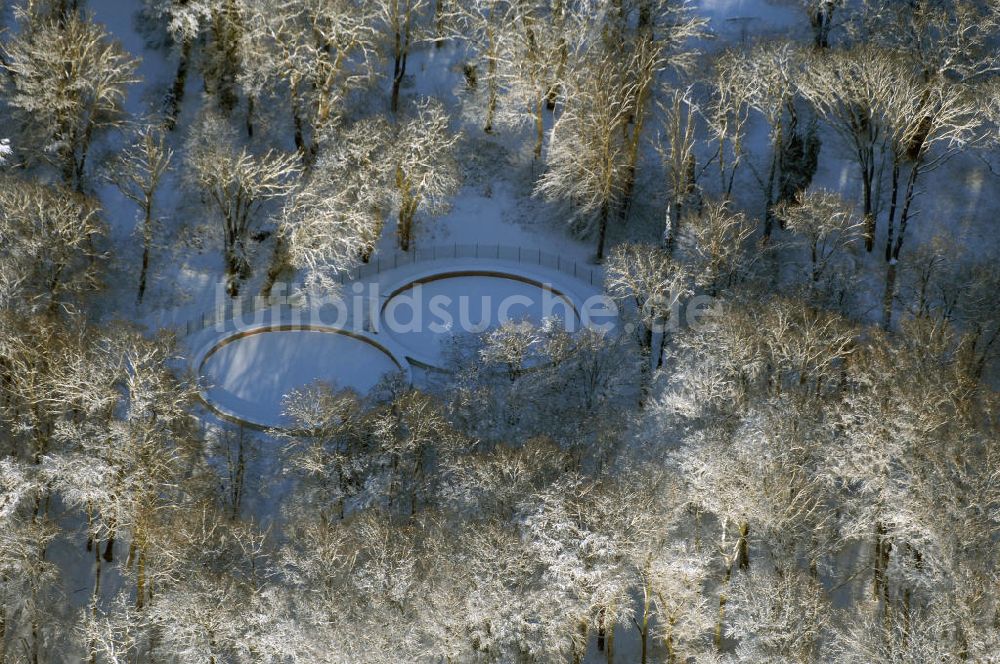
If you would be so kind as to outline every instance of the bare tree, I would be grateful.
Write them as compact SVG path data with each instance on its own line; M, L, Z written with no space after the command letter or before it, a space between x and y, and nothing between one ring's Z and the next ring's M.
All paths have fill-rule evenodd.
M361 262L361 256L368 246L369 231L356 223L371 223L372 217L363 213L355 216L341 206L336 198L326 198L316 192L306 189L297 193L282 213L272 262L261 292L266 298L283 266L287 265L306 269L305 284L310 291L318 293L333 291L336 277Z
M707 202L698 215L691 217L682 229L678 242L683 251L693 262L695 282L708 288L710 294L715 295L720 289L732 283L748 266L748 259L745 254L745 243L754 234L755 224L744 213L732 211L727 202Z
M645 402L648 395L651 368L662 366L671 314L681 299L690 294L689 277L684 267L671 259L663 249L655 245L623 244L615 247L609 257L606 269L605 288L613 297L630 305L631 312L637 322L635 330L640 351L641 371L641 401ZM653 348L654 340L658 341L659 349L654 358Z
M74 13L61 19L27 24L3 46L0 65L9 75L8 103L16 110L23 129L22 142L31 159L52 160L61 171L65 184L82 192L89 151L95 136L101 132L120 125L122 121L122 105L128 85L135 82L134 73L137 63L97 23L81 18Z
M861 224L853 214L853 209L838 194L822 189L802 193L796 201L780 205L773 214L785 224L786 228L802 238L810 257L810 276L813 283L818 282L836 255L852 245L861 234Z
M348 0L332 2L317 0L254 0L248 4L247 28L241 46L244 65L239 74L239 82L251 100L271 95L283 98L286 94L294 129L294 141L307 167L315 160L323 134L339 122L343 104L350 92L362 86L371 78L370 61L376 46L373 9L366 4Z
M726 200L730 199L737 172L744 156L744 146L751 110L750 101L754 90L747 87L747 78L738 74L743 71L744 54L736 50L726 50L715 58L712 82L712 96L706 108L709 135L716 146L713 158L717 163L719 176L720 196Z
M453 151L461 135L450 131L448 115L438 103L426 101L417 106L416 112L412 117L402 121L396 131L389 157L389 164L393 170L392 177L392 201L398 210L398 222L397 231L400 250L408 251L413 240L415 219L418 211L439 212L447 208L448 199L460 184Z
M805 74L799 82L798 90L841 137L850 150L858 169L862 188L865 247L870 252L874 247L877 217L880 205L878 185L885 166L885 154L890 128L886 126L884 111L888 101L898 94L897 82L900 64L893 55L872 46L861 46L849 51L836 50L817 54L807 63Z
M174 79L166 96L166 110L165 127L170 130L174 130L182 106L192 54L192 49L203 33L210 20L212 12L212 3L207 0L144 0L144 14L153 19L165 23L165 30L177 52L178 62Z
M835 24L834 20L838 10L844 7L844 0L801 0L801 4L808 17L813 33L813 47L818 50L830 48L830 35Z
M781 566L774 571L755 568L739 575L734 583L730 601L733 618L732 635L740 639L736 654L743 660L770 661L777 659L808 661L816 657L820 640L823 636L830 608L824 597L824 591L818 581L799 568Z
M485 115L483 129L487 134L492 132L502 83L503 67L523 10L523 5L509 0L473 0L472 2L456 3L455 13L450 23L457 37L470 43L485 64L485 69L480 72L477 66L476 79L485 83L487 89Z
M230 114L238 103L237 80L244 65L241 44L247 37L246 30L246 13L243 4L232 0L223 0L213 4L206 31L207 39L202 52L201 65L206 91L214 96L220 110L225 114Z
M609 219L612 212L622 201L629 161L629 147L621 130L633 112L636 98L635 83L629 81L626 65L613 53L596 46L574 61L563 85L565 104L553 127L546 159L546 171L537 182L536 193L544 198L569 204L575 210L571 224L578 232L597 235L596 261L603 260Z
M891 143L893 157L891 198L887 224L887 238L885 256L887 263L886 284L883 302L883 324L889 326L891 322L897 267L909 220L913 214L912 205L917 194L917 183L920 174L934 169L959 151L982 142L988 134L984 127L985 120L974 90L962 84L952 83L943 79L934 79L927 84L912 74L896 80L897 96L884 108L888 125L893 128ZM901 170L908 167L909 171L901 202L898 198ZM899 227L895 228L897 203L899 203Z
M58 186L52 187L3 175L0 179L0 232L5 240L0 250L0 303L4 308L55 311L59 305L70 306L73 298L98 288L102 255L97 246L98 238L106 232L97 203L82 195Z
M143 240L143 252L139 280L137 300L141 303L146 288L151 246L153 240L155 225L155 217L153 213L155 197L163 177L169 167L173 152L166 142L166 138L162 130L152 124L138 128L134 141L112 160L107 176L116 186L122 194L138 206L141 214L141 233Z
M501 85L504 91L499 117L516 125L531 124L535 133L533 153L536 160L540 159L545 138L545 110L554 111L561 91L571 53L579 50L579 43L589 32L588 20L590 16L583 6L572 2L539 0L532 2L512 3L513 12L504 32L498 34L500 59L498 71Z
M671 91L666 101L660 104L665 117L663 123L667 138L658 149L666 171L668 193L667 216L663 236L663 244L668 253L673 253L683 219L692 212L691 208L697 211L700 206L696 176L696 152L697 138L695 121L698 110L692 99L692 90L683 91L677 90Z
M749 92L747 103L763 118L769 131L770 151L761 174L754 168L754 173L763 191L763 243L767 243L771 238L774 219L773 208L809 185L816 169L819 145L816 137L800 128L800 116L795 88L796 80L801 74L803 54L789 43L774 43L759 46L744 57L735 59L731 68L727 69L727 75L737 77L739 86Z
M640 149L657 84L664 72L686 72L692 69L699 53L691 43L705 35L706 19L695 16L687 3L674 0L639 0L619 3L613 23L624 26L635 24L634 35L618 34L621 46L621 57L629 63L625 66L634 84L628 88L634 95L628 120L623 126L627 149L627 165L622 199L619 209L620 218L625 221L632 201L640 153Z
M150 532L172 488L180 484L192 450L189 444L193 439L188 411L195 394L193 386L178 381L166 366L173 356L168 339L147 340L136 330L122 325L84 338L84 349L69 348L64 370L55 376L51 391L53 400L74 411L79 421L70 419L57 428L56 436L65 454L47 457L43 465L46 478L67 504L86 513L88 526L88 550L95 549L95 597L99 594L101 561L113 562L116 541L129 541L128 555L122 570L135 576L137 606L142 607L149 591L146 567L150 554Z
M915 73L924 80L942 79L969 84L982 81L996 74L1000 63L994 40L1000 21L995 0L980 2L973 0L931 0L913 5L903 5L887 0L866 0L855 8L847 25L851 38L860 43L876 43L889 50L905 54L915 68Z
M204 117L189 139L186 179L190 186L200 193L215 213L223 231L223 248L227 278L227 290L233 298L238 294L241 281L249 277L251 270L249 241L251 234L259 222L258 215L263 205L269 201L281 198L293 191L300 170L296 164L296 156L270 151L260 156L255 156L246 147L237 150L231 138L229 127L219 119L209 114Z
M373 0L372 4L376 15L376 24L381 34L380 39L383 48L392 60L393 66L391 81L390 108L393 113L398 111L400 87L406 74L407 62L413 43L420 39L424 15L429 5L428 0Z

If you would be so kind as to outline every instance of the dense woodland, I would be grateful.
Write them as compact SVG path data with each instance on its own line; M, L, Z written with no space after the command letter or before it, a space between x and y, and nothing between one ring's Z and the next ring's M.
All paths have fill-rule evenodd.
M133 21L148 53L128 53L86 0L21 0L0 8L0 381L0 663L616 662L1000 662L1000 269L996 243L1000 178L1000 4L995 0L800 0L781 3L794 28L727 37L692 5L675 0L137 0L109 5ZM203 408L178 329L148 324L147 312L168 306L174 266L197 237L229 296L269 295L276 284L333 293L339 275L389 250L410 251L426 239L470 179L496 187L506 173L552 235L598 263L629 327L569 334L552 326L503 326L455 345L449 375L424 386L387 378L370 395L315 383L285 397L295 428L255 432L218 420ZM710 298L715 314L688 326L677 310L696 295ZM140 56L169 64L156 87L139 75ZM459 83L423 85L433 62ZM934 202L947 194L970 202L950 211Z

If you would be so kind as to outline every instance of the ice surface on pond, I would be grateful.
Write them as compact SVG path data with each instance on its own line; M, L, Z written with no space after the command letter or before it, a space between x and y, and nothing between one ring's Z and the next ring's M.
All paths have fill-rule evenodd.
M283 397L291 391L317 380L325 381L337 388L352 388L363 394L370 390L385 374L400 370L391 357L376 346L358 338L325 330L264 330L230 341L206 358L202 370L206 398L214 405L258 424L273 425L282 423L281 406Z

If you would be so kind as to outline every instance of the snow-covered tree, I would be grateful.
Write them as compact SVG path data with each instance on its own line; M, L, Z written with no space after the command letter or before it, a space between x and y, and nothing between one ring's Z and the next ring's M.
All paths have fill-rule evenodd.
M738 574L733 585L729 608L732 621L731 633L740 640L735 652L739 661L810 661L817 657L830 609L828 602L824 601L824 592L818 581L797 567L779 567L776 571L755 567L747 572Z
M895 81L896 95L884 108L887 126L891 128L890 145L892 152L891 198L887 221L887 235L885 258L888 263L883 308L884 326L891 322L897 267L909 222L914 212L912 206L917 194L917 183L920 174L934 169L961 150L973 147L987 136L982 112L974 88L944 80L933 79L928 83L910 74L901 76ZM910 169L900 201L899 188L901 169ZM899 226L895 226L897 202L899 206Z
M345 101L351 92L367 83L373 77L371 61L376 50L375 6L354 0L251 0L246 6L245 31L241 47L244 65L239 72L239 83L251 100L265 100L270 97L286 101L293 125L295 144L307 166L315 159L323 136L339 123Z
M750 102L755 90L756 82L742 75L746 56L739 49L727 49L715 57L711 82L711 96L705 110L710 139L715 145L715 157L719 179L719 194L725 201L731 198L737 173L745 155L744 143L746 139L751 112Z
M658 2L607 4L575 25L578 33L566 46L570 50L565 72L559 81L561 108L551 132L545 172L537 182L536 193L547 199L561 202L573 208L572 226L578 231L587 234L597 231L596 261L603 260L609 217L616 212L624 218L633 195L641 139L658 77L667 67L683 68L691 63L693 52L688 45L690 39L700 33L704 21L690 17L684 3ZM625 29L634 22L636 26L634 36Z
M270 201L282 198L295 189L300 171L296 156L270 150L261 155L255 155L246 147L238 148L227 123L208 112L188 139L187 160L185 177L189 185L201 195L221 226L228 293L234 297L238 294L241 282L250 276L252 269L250 249L251 235L261 222L260 216L261 208Z
M656 617L655 632L664 645L668 663L672 664L699 655L703 656L710 652L709 635L714 625L712 608L704 592L704 587L710 571L709 555L704 550L700 551L689 542L675 541L664 546L651 557L646 571L648 588L653 600L653 610Z
M747 102L763 119L769 132L770 152L758 177L763 193L763 240L766 244L771 237L774 218L772 208L808 186L816 169L819 145L814 132L808 133L800 128L795 84L800 72L803 54L789 43L760 45L745 55L735 56L725 74L736 79L730 83L749 91Z
M18 143L19 148L30 162L49 161L59 169L67 186L83 192L88 157L94 140L99 134L122 124L122 108L127 86L137 80L134 75L137 63L99 24L73 13L63 18L28 22L1 47L0 67L8 73L6 94L7 102L15 111L22 130Z
M137 300L141 302L146 289L150 256L156 223L154 212L155 197L174 153L166 143L166 138L162 130L152 124L137 129L133 142L110 162L107 176L123 195L139 207L141 218L141 234L143 241L143 251L139 279Z
M826 49L830 47L832 31L836 24L835 20L839 12L836 10L844 8L844 0L799 0L807 16L813 33L813 48L818 49Z
M874 43L907 57L915 68L915 73L925 80L949 80L968 84L994 75L1000 62L994 41L1000 22L995 0L934 0L909 6L888 0L866 0L853 8L847 26L850 36L858 43Z
M677 243L691 263L694 280L698 284L708 288L710 294L714 295L745 273L750 259L746 255L746 242L754 234L755 222L726 202L707 201L697 215L690 217L682 229Z
M476 87L482 82L486 87L485 114L483 129L487 134L492 132L500 94L505 58L511 47L510 43L515 37L518 21L522 18L520 14L526 5L506 0L475 0L456 4L455 14L449 22L457 37L471 44L480 60L485 66L481 68L477 65L475 73Z
M627 243L616 246L609 257L606 269L605 286L608 293L617 300L626 304L633 320L640 353L642 400L646 399L652 367L662 366L669 333L668 328L673 310L691 292L689 286L690 278L684 266L672 260L665 250L656 245L634 244ZM658 345L658 350L654 353L654 339Z
M438 213L447 209L449 199L461 183L455 160L454 150L460 136L449 128L450 120L446 111L437 102L425 101L417 105L414 115L400 122L393 140L388 162L393 171L391 175L391 201L398 211L397 235L400 249L408 252L413 241L415 220L418 212Z
M192 55L192 49L201 37L212 16L213 3L209 0L144 0L143 14L146 18L161 24L172 45L177 54L178 60L176 72L170 88L166 95L166 109L165 126L171 130L175 127L182 107Z
M393 113L398 112L400 89L405 76L408 59L413 44L423 38L425 15L431 3L427 0L371 0L371 5L375 15L375 25L378 32L378 38L382 51L393 63L391 80L390 109Z
M672 90L660 105L664 116L662 123L666 138L658 148L666 175L668 203L663 238L664 249L672 255L675 248L682 221L701 207L696 170L696 148L698 140L695 122L698 109L692 98L692 90Z
M456 375L450 389L451 420L467 435L495 442L538 437L550 438L566 449L573 449L588 463L602 463L608 452L607 446L616 443L615 431L620 422L622 399L634 400L637 369L634 348L628 347L623 336L587 328L570 332L559 318L552 318L536 328L525 321L512 322L495 330L485 332L453 359Z
M686 72L697 62L698 50L691 45L693 41L704 36L707 20L694 15L688 2L673 0L638 0L616 4L611 21L619 26L635 25L634 35L620 29L612 31L614 38L619 40L622 47L622 56L627 62L633 85L629 87L634 96L628 121L622 128L625 135L627 156L623 199L619 208L619 219L626 220L633 198L642 143L656 88L664 72Z
M536 193L546 199L567 204L573 211L571 226L582 234L597 234L596 261L604 258L608 224L612 213L623 200L629 161L629 150L622 129L634 111L636 97L635 84L629 81L628 66L617 57L617 53L595 47L576 61L566 76L562 94L565 104L552 129L546 161L546 170L537 182Z
M349 271L361 262L368 262L374 252L392 203L393 174L389 169L394 137L393 127L384 119L374 118L356 123L346 130L321 153L314 168L310 170L301 188L291 197L281 215L274 252L263 290L264 296L285 266L306 270L306 287L330 291L338 274Z
M202 51L202 60L201 67L207 93L213 94L221 111L227 114L232 112L238 102L237 81L243 66L241 43L246 37L246 18L243 5L235 0L223 0L213 4L206 32L208 38Z
M61 186L49 186L33 181L16 178L10 175L0 175L0 234L4 239L0 252L0 307L23 311L55 310L59 305L71 305L74 299L98 287L102 254L98 248L98 238L106 232L95 201Z
M816 111L834 130L848 148L858 168L862 192L862 209L866 250L873 251L877 218L880 208L878 181L885 164L885 153L891 127L887 126L885 110L900 92L899 81L905 66L895 55L868 44L849 50L834 50L817 53L808 61L797 89L810 103Z
M810 256L810 275L813 282L818 282L831 263L861 235L861 224L853 214L853 209L836 193L822 189L803 192L794 202L782 204L773 212L787 229L801 238Z

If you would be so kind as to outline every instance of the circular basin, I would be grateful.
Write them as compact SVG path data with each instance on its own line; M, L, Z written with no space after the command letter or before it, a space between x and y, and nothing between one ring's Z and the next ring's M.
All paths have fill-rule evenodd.
M506 322L526 321L537 325L544 318L556 317L575 327L581 319L575 305L564 293L548 284L517 275L492 271L462 271L440 273L413 280L390 292L381 308L380 331L389 335L405 350L408 359L417 363L439 367L443 361L443 341L454 334L483 332Z
M381 344L366 336L334 328L302 325L275 325L236 333L218 342L205 353L197 366L204 386L202 394L207 405L219 415L242 424L259 427L275 427L289 424L282 415L282 399L291 391L318 380L324 381L337 388L351 388L362 394L366 393L387 373L404 370L404 364Z

